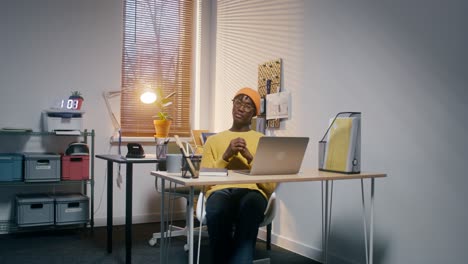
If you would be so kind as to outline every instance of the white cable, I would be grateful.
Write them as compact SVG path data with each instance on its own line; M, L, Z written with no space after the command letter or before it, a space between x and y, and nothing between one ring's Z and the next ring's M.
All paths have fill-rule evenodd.
M99 210L100 209L103 197L103 194L106 186L107 176L107 168L105 168L104 171L104 183L103 185L101 194L98 205L94 212L94 214L98 214L97 213Z
M96 209L95 210L94 214L98 214L97 213L99 210L102 202L103 196L104 191L107 185L106 186L107 178L107 168L105 168L104 173L104 182L102 190L100 200L99 198L99 203ZM111 151L111 146L110 144L107 152L109 155Z

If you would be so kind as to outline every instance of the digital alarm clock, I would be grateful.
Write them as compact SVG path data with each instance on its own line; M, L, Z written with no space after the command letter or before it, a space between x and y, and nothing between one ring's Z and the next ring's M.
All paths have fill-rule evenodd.
M73 111L77 111L81 110L82 103L82 99L76 98L64 98L58 97L60 98L55 98L52 103L50 109L54 111L60 111L64 112Z
M71 99L67 98L69 99L62 99L60 105L59 109L74 110L78 110L79 108L79 99Z

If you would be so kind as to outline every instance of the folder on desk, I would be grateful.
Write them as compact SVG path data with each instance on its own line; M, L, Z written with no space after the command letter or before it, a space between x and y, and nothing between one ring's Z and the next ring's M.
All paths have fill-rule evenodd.
M319 170L346 173L360 173L360 169L361 159L360 155L361 135L360 131L361 123L361 112L342 112L337 114L335 118L332 121L321 141L319 141Z

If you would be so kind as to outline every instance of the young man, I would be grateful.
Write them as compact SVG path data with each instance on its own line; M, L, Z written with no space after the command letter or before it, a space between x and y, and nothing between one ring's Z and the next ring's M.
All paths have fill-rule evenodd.
M277 184L271 183L265 184L245 184L208 186L206 194L206 214L212 259L212 263L252 263L259 225L262 221L269 196L274 190ZM257 91L250 88L242 88L234 95L232 113L233 123L230 129L209 137L204 146L203 156L200 167L215 168L242 169L250 169L257 147L259 139L263 134L250 129L252 118L260 113L260 96Z

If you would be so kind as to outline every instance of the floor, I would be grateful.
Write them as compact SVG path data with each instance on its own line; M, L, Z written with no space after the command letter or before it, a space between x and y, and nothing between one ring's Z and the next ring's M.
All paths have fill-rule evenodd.
M82 264L89 263L104 264L125 263L125 245L124 226L115 226L113 236L113 254L106 253L106 227L96 227L93 232L88 228L82 228L26 232L12 234L0 235L0 264L40 264L44 263L51 264ZM152 233L159 230L159 223L134 224L133 231L132 263L160 263L159 245L151 247L148 242ZM255 259L270 258L270 263L315 264L320 263L273 245L271 251L267 251L264 241L258 240ZM185 237L171 238L167 264L187 263L187 252L184 251ZM207 238L203 238L201 244L200 263L210 263Z

